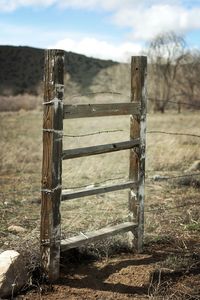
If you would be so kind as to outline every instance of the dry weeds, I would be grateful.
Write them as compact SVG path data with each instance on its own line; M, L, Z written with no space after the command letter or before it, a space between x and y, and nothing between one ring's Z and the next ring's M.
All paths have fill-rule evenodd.
M1 236L0 247L4 249L17 246L24 240L29 240L33 237L34 241L38 242L40 217L40 190L42 147L42 111L32 111L7 112L1 113L0 170L1 191L0 212L1 216L0 227ZM165 240L169 240L171 237L176 238L176 246L178 250L188 252L192 250L188 242L192 239L198 241L200 219L199 204L199 188L191 185L174 184L175 180L157 182L150 179L155 174L171 176L181 175L195 160L199 159L199 139L194 137L172 136L157 134L147 134L147 170L145 216L146 242L159 244ZM127 220L128 212L127 205L128 191L119 191L75 200L63 203L61 207L62 217L62 237L69 236L89 230L103 227L109 224L114 224ZM68 188L103 182L114 182L128 177L128 150L116 153L63 161L63 187ZM104 130L124 130L118 132L101 134L80 138L64 137L64 149L115 142L129 139L129 117L124 117L70 120L64 122L64 134L79 135ZM198 127L200 116L197 112L178 114L172 112L164 115L148 114L148 130L156 130L192 133L199 134ZM107 256L111 253L110 249L116 244L119 249L122 245L123 238L119 237L106 243L100 252ZM13 234L8 231L9 225L20 225L27 229L27 235ZM92 251L98 252L96 243ZM196 245L192 251L200 251Z

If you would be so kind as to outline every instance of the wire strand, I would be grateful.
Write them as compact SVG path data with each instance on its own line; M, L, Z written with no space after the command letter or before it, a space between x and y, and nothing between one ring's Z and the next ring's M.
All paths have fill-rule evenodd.
M179 101L167 100L166 104L169 103L171 103L179 105L184 105L193 107L200 108L200 104L196 103L195 105L195 103L191 103ZM161 99L148 98L148 101L157 102L165 102L163 101L165 100Z
M196 176L199 176L200 175L200 171L199 173L195 173L182 175L173 176L169 177L170 176L162 177L161 177L160 181L169 180L171 179L184 178ZM146 179L155 180L156 182L155 177L150 177Z
M126 95L125 95L119 92L113 91L101 91L97 92L93 92L82 94L78 94L70 96L73 98L71 99L75 98L88 96L92 95L105 94L119 95L128 96Z
M153 130L151 131L147 131L148 134L165 134L169 135L184 136L196 137L200 138L200 135L187 133L170 132L161 131L157 130Z
M175 206L166 208L165 206L164 208L162 207L154 208L146 210L144 211L147 212L151 212L161 210L171 210L175 209L189 206L199 204L200 202L200 201L195 201L197 202L187 203L180 205Z
M83 137L96 135L100 134L109 133L119 132L123 132L125 130L119 129L116 129L112 130L106 130L90 133L78 135L73 135L63 134L63 137L68 137L72 138Z

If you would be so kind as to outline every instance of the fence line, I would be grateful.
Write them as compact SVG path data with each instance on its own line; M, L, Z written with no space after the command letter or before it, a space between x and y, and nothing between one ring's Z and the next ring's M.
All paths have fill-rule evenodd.
M196 201L191 203L186 203L184 204L171 207L167 207L161 208L163 207L154 208L145 210L145 212L150 212L163 210L167 211L169 210L173 210L179 208L190 206L195 205L200 203L200 201Z
M151 130L153 131L147 131L148 134L165 134L169 135L184 136L196 137L200 138L200 135L187 133L173 132L160 131L156 130Z
M148 177L146 178L146 182L150 180L151 181L156 181L154 182L161 181L166 181L174 179L191 177L200 176L200 172L196 173L194 173L182 175L172 176L161 176L157 181L156 177ZM8 194L13 194L24 195L31 194L35 192L41 192L41 189L39 188L37 189L28 190L20 191L10 191L0 192L1 195ZM127 180L127 178L123 177L119 177L111 178L101 181L90 184L92 186L97 186L103 183L109 182L110 181L123 180ZM88 183L87 185L73 186L68 187L64 187L64 189L79 189L90 186L89 185ZM148 173L148 170L147 171Z
M106 130L90 133L78 135L72 135L64 134L61 136L66 137L75 138L79 137L83 137L97 135L107 133L121 132L125 131L122 129L115 129L111 130Z
M118 95L126 97L128 97L130 100L131 96L130 95L126 95L126 94L115 91L100 91L98 92L94 92L82 94L73 95L72 94L71 99L75 98L88 96L92 95L105 94ZM198 103L193 103L181 101L167 100L166 104L170 103L178 105L189 106L193 107L200 108L200 104ZM148 96L147 101L158 102L163 102L166 100L162 99L157 99L149 97Z
M79 94L73 95L70 97L72 99L82 97L93 95L104 94L118 95L125 96L124 94L116 91L100 91L96 92L92 92L83 94ZM127 96L125 97L131 97L129 96L125 95Z
M200 201L194 201L196 202L186 203L181 205L177 205L172 207L160 207L149 209L147 209L151 206L145 206L145 213L156 211L164 210L166 211L180 208L190 206L195 205L200 203ZM37 192L40 192L40 190L37 190ZM3 194L2 191L1 194ZM85 187L87 186L82 186ZM26 193L27 195L27 192Z
M189 106L193 107L200 108L200 104L196 103L195 105L195 103L191 103L179 101L168 100L166 103L166 104L171 103L178 105L182 105ZM158 99L152 98L148 98L148 101L157 102L164 102L164 99Z
M76 135L60 134L64 137L67 137L74 138L90 136L102 134L106 133L123 132L126 130L122 129L115 129L113 130L106 130L90 133L80 135ZM184 136L195 137L200 138L200 135L190 133L172 132L161 131L155 130L145 132L148 134L163 134L179 136Z
M168 180L182 178L192 177L195 176L199 176L200 174L200 172L196 173L182 175L172 176L168 177L170 176L163 176L162 178L162 175L160 180L163 180L161 181ZM148 178L148 179L156 181L159 181L159 180L155 180L157 179L155 177L152 177Z

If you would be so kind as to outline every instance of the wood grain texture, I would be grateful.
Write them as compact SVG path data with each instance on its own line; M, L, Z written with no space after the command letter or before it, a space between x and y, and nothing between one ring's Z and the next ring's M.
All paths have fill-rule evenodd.
M146 127L146 106L147 100L146 85L147 63L147 58L143 56L136 57L132 57L131 68L131 102L139 102L141 105L141 114L137 116L131 115L130 120L130 141L140 137L140 144L139 148L131 149L130 154L129 179L139 182L136 193L131 189L129 195L129 211L130 221L138 222L138 229L136 233L135 238L132 242L138 252L142 252L143 243L144 225L144 191L145 169L145 161Z
M133 114L131 115L136 115L140 113L140 103L109 103L107 104L93 104L73 105L64 105L64 118L69 118L67 119L75 118L94 117L111 116L124 115L128 115Z
M94 146L81 148L66 150L63 151L63 155L62 156L63 160L87 156L96 155L106 153L114 152L123 150L130 149L134 147L139 146L140 142L140 140L139 139L135 139L131 141L127 141L116 143L101 145Z
M64 94L64 51L58 50L47 50L45 54L44 94L44 104L43 125L43 151L42 174L42 190L41 213L41 232L40 236L41 242L41 267L47 279L52 282L59 278L60 256L60 206L62 186L62 137L58 132L63 131L63 104L62 102Z
M62 196L62 200L69 200L82 197L94 195L98 194L111 192L114 191L126 189L134 187L137 183L133 181L128 181L126 182L115 184L105 186L95 187L90 187L90 186L83 189L81 189L74 191L67 191L63 190Z
M110 227L102 228L102 229L89 232L83 233L77 236L72 237L61 241L61 251L65 251L74 248L81 246L88 243L103 239L117 234L126 232L134 230L138 226L135 224L130 222L127 222L120 224Z

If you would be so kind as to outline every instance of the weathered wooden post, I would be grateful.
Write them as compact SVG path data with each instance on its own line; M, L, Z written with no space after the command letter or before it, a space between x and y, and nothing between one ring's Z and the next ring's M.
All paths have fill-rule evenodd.
M64 51L60 50L47 50L45 54L44 94L43 134L43 153L42 176L42 190L41 213L41 266L45 276L50 282L52 282L59 278L60 258L60 241L61 237L60 214L60 204L62 193L62 176L62 146L63 124L63 107L64 85Z
M138 252L142 251L143 244L144 226L144 209L145 169L145 155L146 133L146 110L147 100L146 85L147 63L147 57L143 56L136 56L132 57L131 66L131 102L141 102L141 112L139 116L131 115L130 118L130 139L140 138L140 146L134 148L130 150L130 160L129 175L129 179L138 182L137 190L134 193L134 189L131 189L129 195L129 211L130 221L136 221L138 225L137 229L134 231L135 237L132 236L132 245L136 248Z

